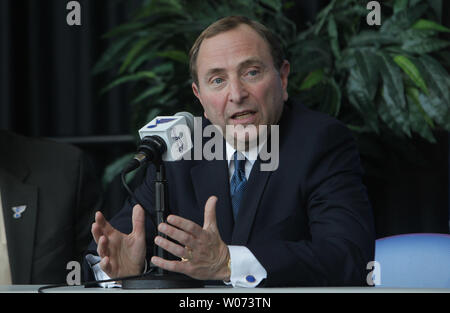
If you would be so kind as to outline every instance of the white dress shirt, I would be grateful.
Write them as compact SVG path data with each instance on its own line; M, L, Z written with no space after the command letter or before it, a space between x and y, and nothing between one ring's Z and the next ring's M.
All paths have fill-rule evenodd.
M267 277L267 272L249 249L244 246L234 246L230 245L229 248L231 263L231 273L230 282L225 284L230 284L234 287L256 287L261 281ZM258 147L250 147L249 151L242 151L241 153L246 157L245 168L245 176L248 181L252 169L258 154ZM234 167L233 156L236 150L226 141L226 151L229 173L229 178L230 182L234 171ZM245 206L239 209L241 210L245 210Z

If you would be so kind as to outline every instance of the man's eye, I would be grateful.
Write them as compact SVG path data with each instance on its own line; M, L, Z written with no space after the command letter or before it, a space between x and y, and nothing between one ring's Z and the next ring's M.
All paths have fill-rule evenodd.
M248 72L247 71L247 75L251 77L253 77L259 74L259 70L252 70Z
M212 80L212 83L216 85L220 84L224 81L223 80L222 78L216 78Z

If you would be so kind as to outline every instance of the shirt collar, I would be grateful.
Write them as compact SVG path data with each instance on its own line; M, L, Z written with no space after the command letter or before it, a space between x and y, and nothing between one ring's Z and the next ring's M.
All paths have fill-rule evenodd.
M260 147L256 146L252 146L248 151L240 151L246 158L250 163L253 166L257 158L258 154L260 150ZM226 141L226 152L227 162L228 166L230 166L230 162L233 160L233 156L236 150L235 148Z

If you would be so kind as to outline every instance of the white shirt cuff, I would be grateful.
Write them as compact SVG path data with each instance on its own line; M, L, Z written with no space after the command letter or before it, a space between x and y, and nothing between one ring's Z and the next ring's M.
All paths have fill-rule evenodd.
M234 287L240 287L249 288L256 287L263 279L267 278L267 272L253 254L247 247L243 246L228 246L230 254L231 264L231 271L230 282L224 284L230 285L230 284Z
M100 267L99 263L102 259L98 256L92 255L93 254L88 254L87 256L86 254L86 259L94 274L96 281L99 281L111 279ZM121 287L121 285L116 282L108 282L104 283L99 283L100 286L104 288L112 288Z

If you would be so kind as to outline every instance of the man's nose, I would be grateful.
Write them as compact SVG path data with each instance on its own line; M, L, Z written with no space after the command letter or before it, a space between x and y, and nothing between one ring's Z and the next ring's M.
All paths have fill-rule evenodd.
M235 79L230 82L229 101L237 104L241 104L248 96L248 92L245 86L239 79Z

